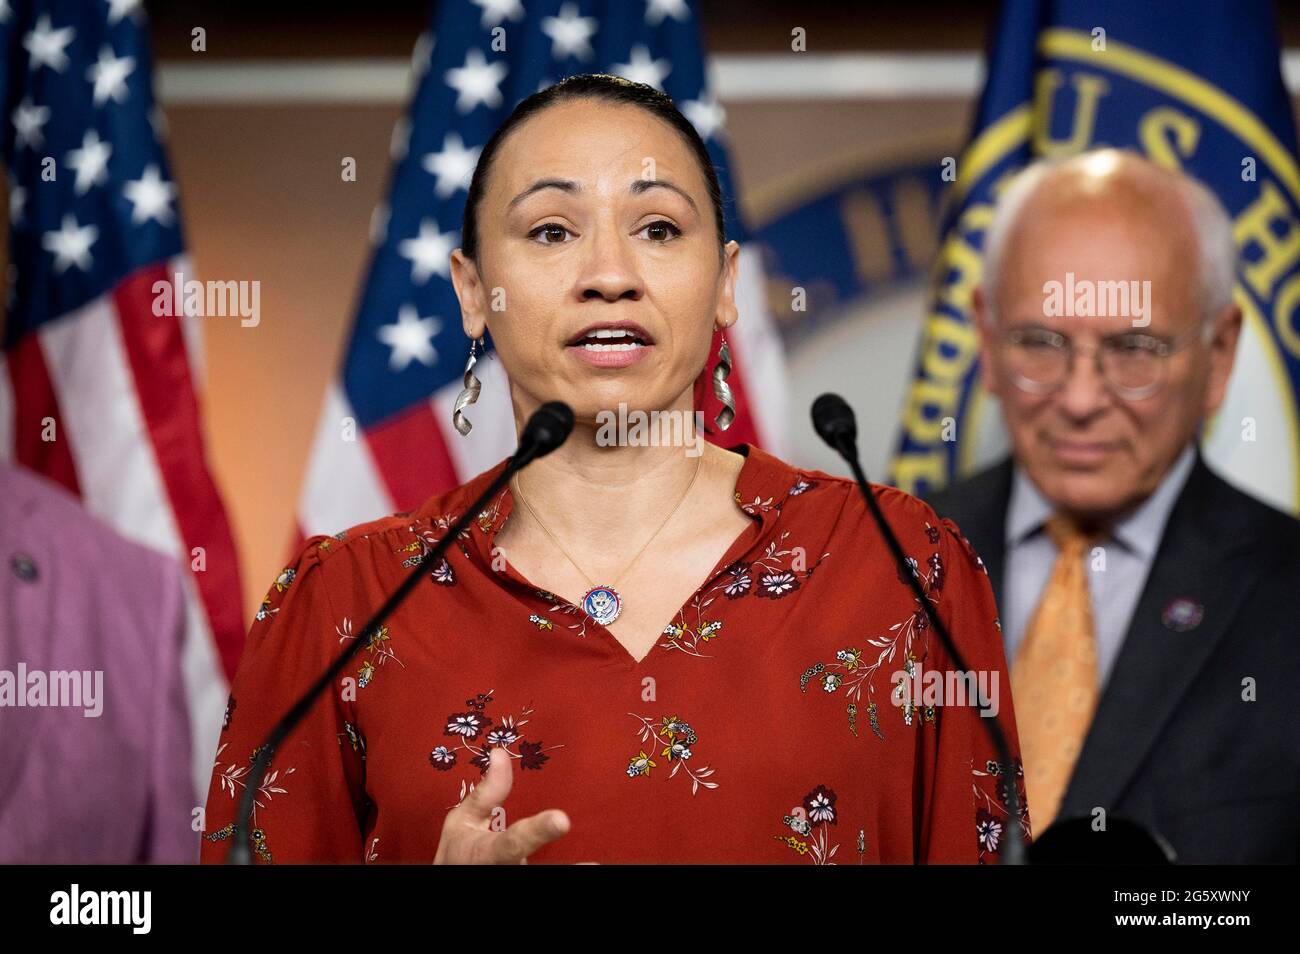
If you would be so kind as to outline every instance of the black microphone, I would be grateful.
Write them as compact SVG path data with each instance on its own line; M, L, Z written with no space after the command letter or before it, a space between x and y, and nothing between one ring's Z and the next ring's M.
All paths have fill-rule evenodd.
M276 724L256 753L241 800L233 828L233 842L227 856L227 864L251 864L251 852L248 842L248 829L255 797L275 750L307 714L311 707L361 648L368 645L381 625L408 597L428 567L437 565L451 544L494 495L524 466L560 447L572 431L575 419L572 410L563 402L553 401L540 406L528 420L520 436L518 449L495 480L468 506L429 552L417 562L409 575L378 610L360 633Z
M902 547L889 525L868 483L860 461L856 443L857 428L854 413L841 396L827 392L816 399L812 407L813 424L818 435L848 463L876 524L888 545L901 577L907 581L954 665L960 671L970 671L946 628L932 607L908 563ZM1024 863L1024 849L1019 826L1020 813L1017 786L1009 746L996 717L989 719L981 718L1003 768L1001 776L1006 786L1009 813L1013 822L1007 825L1003 864L1018 865Z
M512 460L512 465L517 470L539 457L544 456L562 445L572 431L574 424L574 416L570 407L561 401L550 401L540 406L527 421L519 439L519 446Z
M833 393L824 393L815 400L812 407L812 415L815 431L828 445L840 452L842 456L846 453L857 459L856 438L857 432L854 412L841 396Z

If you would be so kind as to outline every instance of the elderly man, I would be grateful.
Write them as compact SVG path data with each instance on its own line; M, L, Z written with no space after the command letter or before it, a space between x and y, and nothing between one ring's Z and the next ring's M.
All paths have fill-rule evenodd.
M934 497L934 508L960 525L984 560L1000 603L1033 827L1038 838L1053 820L1086 817L1102 839L1106 821L1127 817L1159 835L1183 862L1297 862L1300 847L1300 523L1235 489L1208 469L1197 448L1198 430L1224 399L1242 321L1232 296L1236 257L1229 218L1214 196L1194 179L1123 151L1100 150L1026 169L1005 189L986 238L985 281L974 298L984 388L999 398L1014 456Z

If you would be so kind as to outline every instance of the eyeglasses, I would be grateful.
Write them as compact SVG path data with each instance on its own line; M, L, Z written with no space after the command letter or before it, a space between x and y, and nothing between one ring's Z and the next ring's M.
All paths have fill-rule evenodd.
M1042 327L1008 329L1002 336L1007 365L1020 389L1036 394L1049 394L1059 389L1071 373L1074 353L1093 354L1099 374L1112 392L1125 399L1136 400L1155 395L1165 383L1168 357L1181 349L1195 337L1195 331L1167 340L1143 333L1124 333L1103 339L1098 347L1085 348L1076 344L1068 337Z

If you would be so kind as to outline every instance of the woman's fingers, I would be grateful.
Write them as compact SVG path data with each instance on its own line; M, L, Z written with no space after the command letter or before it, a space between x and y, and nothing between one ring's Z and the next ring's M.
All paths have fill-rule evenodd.
M463 823L485 822L490 820L493 810L501 805L511 790L513 777L513 761L507 753L496 746L489 751L489 765L483 779L452 813L461 813L456 820Z
M493 812L502 805L512 786L513 761L507 752L494 748L489 753L488 768L482 780L459 805L446 814L434 864L523 864L531 854L569 831L571 823L567 815L559 809L548 810L520 820L498 832L491 831L490 824Z
M492 846L493 864L524 864L531 854L568 832L571 826L568 816L560 809L544 811L515 822L493 839Z
M434 864L458 864L477 863L490 849L490 843L483 840L494 834L488 830L492 812L501 805L511 789L513 768L509 755L494 748L489 753L488 768L483 778L465 798L445 815Z

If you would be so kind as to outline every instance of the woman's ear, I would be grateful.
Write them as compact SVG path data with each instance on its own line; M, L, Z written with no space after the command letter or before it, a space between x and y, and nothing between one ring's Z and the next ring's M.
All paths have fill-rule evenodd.
M736 306L735 291L738 267L739 244L733 240L726 243L723 248L722 283L715 320L716 327L721 331L735 324L738 319L738 311Z
M461 309L463 329L472 341L482 337L486 326L486 310L482 284L477 265L463 253L462 249L458 248L451 253L451 279Z

